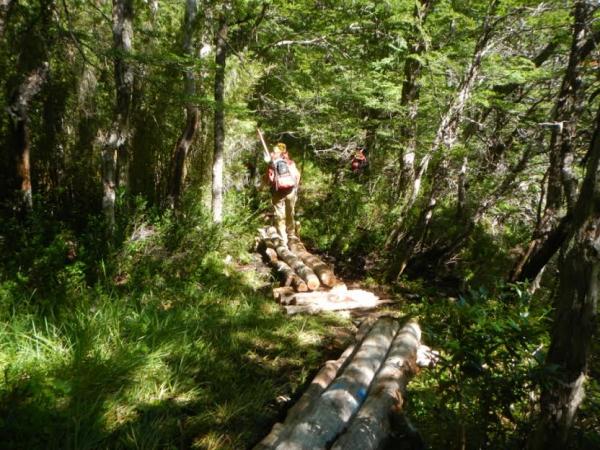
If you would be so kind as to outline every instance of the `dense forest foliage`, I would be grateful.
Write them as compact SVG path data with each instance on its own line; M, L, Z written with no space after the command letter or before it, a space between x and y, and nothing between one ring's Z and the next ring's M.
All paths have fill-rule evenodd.
M427 344L441 352L438 366L421 372L410 385L406 413L427 448L600 448L600 344L595 333L600 267L600 4L591 0L265 0L0 0L0 439L2 448L247 448L259 441L323 362L339 352L354 326L349 319L333 315L285 317L269 295L270 276L251 251L257 228L270 220L270 198L260 181L265 169L256 130L260 127L269 143L284 142L303 175L297 212L301 239L331 262L343 279L382 291L395 300L387 312L417 318ZM350 159L358 148L364 148L370 164L360 175L350 171Z

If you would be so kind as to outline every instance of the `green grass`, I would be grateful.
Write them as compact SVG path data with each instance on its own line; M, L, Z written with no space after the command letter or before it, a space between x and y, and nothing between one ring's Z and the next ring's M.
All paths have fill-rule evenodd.
M79 262L64 262L63 245L55 239L48 242L51 251L28 249L28 254L42 254L53 273L43 273L36 264L13 263L17 273L1 272L0 287L0 440L2 448L42 449L159 448L243 449L263 438L285 407L274 400L281 396L293 396L331 354L330 327L350 324L335 317L287 317L271 299L268 279L253 270L248 252L255 224L250 221L241 228L234 221L215 231L200 213L177 221L167 218L154 225L155 232L148 240L125 242L104 262L92 268L85 258L85 243L81 243ZM90 273L99 273L95 282L89 283ZM34 285L34 275L44 282Z
M5 448L180 448L243 448L257 440L278 412L272 402L278 395L289 395L305 382L309 373L322 363L323 336L334 319L284 317L270 299L236 277L226 277L229 285L226 293L219 283L197 292L180 292L166 302L160 293L145 293L138 297L90 295L56 318L42 319L33 314L15 314L5 320L0 332L0 361L3 371L0 387L0 437Z

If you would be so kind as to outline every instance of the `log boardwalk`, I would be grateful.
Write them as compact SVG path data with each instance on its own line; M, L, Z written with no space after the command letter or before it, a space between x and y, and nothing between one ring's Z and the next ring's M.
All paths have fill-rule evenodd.
M404 394L408 381L416 374L421 336L420 327L415 323L401 324L398 320L390 317L375 318L371 316L362 323L354 340L337 360L327 361L314 378L302 397L290 408L283 423L276 423L268 435L253 450L306 450L330 448L336 450L372 450L380 448L392 432L391 418L393 414L399 414L404 404ZM273 227L259 229L258 250L277 275L282 285L273 289L273 296L289 314L373 308L391 301L378 299L373 293L359 289L349 289L335 277L333 270L315 255L310 254L299 238L291 239L287 248Z
M302 242L297 238L290 239L289 246L285 245L274 227L267 227L258 229L257 250L263 257L264 261L270 265L280 282L280 287L290 287L292 291L288 289L273 288L273 298L280 302L289 315L301 313L314 314L326 311L342 311L356 309L370 309L391 301L380 299L372 293L358 289L348 290L346 286L338 280L332 269L318 257L308 252Z
M333 448L337 450L348 449L367 450L379 448L389 433L390 427L388 418L391 411L399 412L403 406L404 390L409 380L417 371L416 358L421 336L420 329L416 323L408 323L401 327L398 320L383 316L371 327L369 322L360 328L356 339L336 361L328 361L317 375L304 395L289 412L284 423L276 424L269 435L256 446L254 450L303 450Z
M259 249L265 258L273 267L277 266L275 270L283 272L286 277L291 277L291 282L301 286L301 283L292 281L294 273L305 282L308 290L315 290L319 288L321 284L317 276L312 269L308 266L284 244L274 227L270 227L266 229L259 229L259 233L261 238L261 245L259 245ZM266 249L271 249L275 251L275 255L274 253ZM274 261L275 256L278 258Z

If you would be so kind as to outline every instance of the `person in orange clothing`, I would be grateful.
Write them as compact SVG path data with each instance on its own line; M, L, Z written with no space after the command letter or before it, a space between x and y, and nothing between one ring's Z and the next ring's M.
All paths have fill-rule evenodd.
M351 168L352 172L356 174L360 174L364 172L368 165L368 161L365 153L365 149L358 147L352 159L351 164Z

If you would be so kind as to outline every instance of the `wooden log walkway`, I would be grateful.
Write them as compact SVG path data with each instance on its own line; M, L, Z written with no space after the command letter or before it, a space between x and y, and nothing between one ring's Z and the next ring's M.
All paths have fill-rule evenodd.
M373 450L380 447L390 433L389 415L391 411L400 412L404 404L404 391L409 380L417 371L417 352L420 344L421 334L419 326L413 322L402 325L398 320L388 317L382 317L373 325L367 322L361 326L355 340L336 361L329 361L316 376L307 391L289 412L284 422L276 424L271 431L254 449L259 450L300 450L332 448L338 450Z

